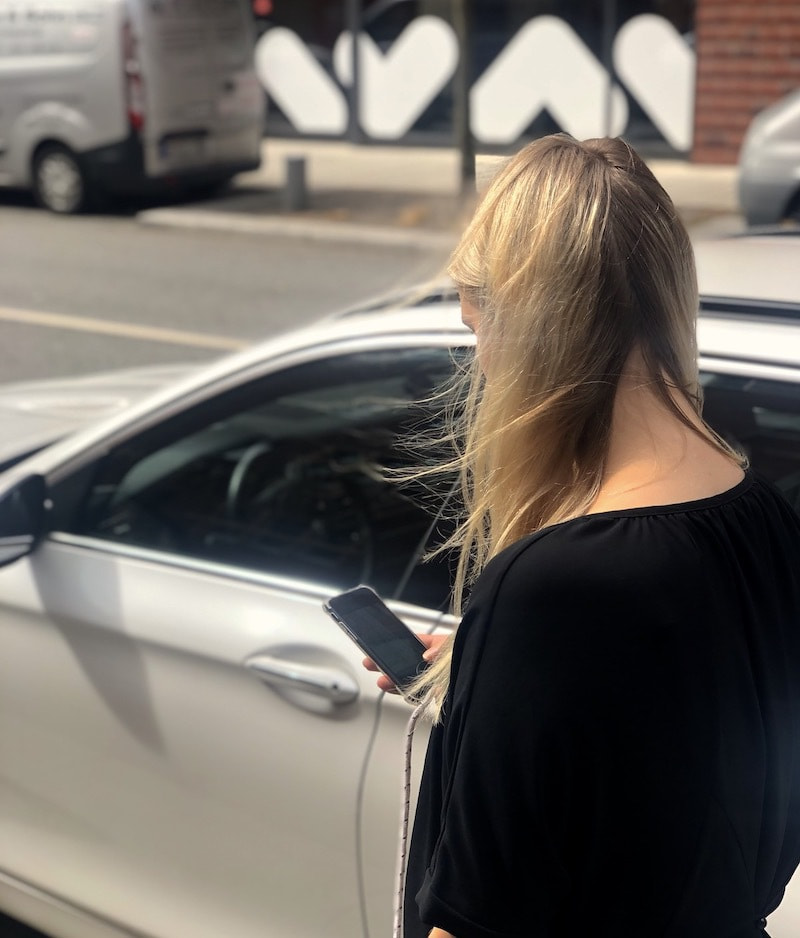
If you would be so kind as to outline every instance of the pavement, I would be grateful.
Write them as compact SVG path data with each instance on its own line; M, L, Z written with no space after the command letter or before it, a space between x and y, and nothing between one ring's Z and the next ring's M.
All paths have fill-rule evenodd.
M475 196L460 196L459 151L450 148L356 145L348 142L295 139L265 139L260 170L239 175L230 186L215 198L144 210L136 216L142 224L394 246L416 246L423 249L451 248L471 211ZM738 212L735 166L692 164L681 160L655 159L647 163L672 197L694 238L743 230L744 224ZM501 157L478 154L476 164L479 187L496 168ZM290 178L300 171L304 183L290 185Z

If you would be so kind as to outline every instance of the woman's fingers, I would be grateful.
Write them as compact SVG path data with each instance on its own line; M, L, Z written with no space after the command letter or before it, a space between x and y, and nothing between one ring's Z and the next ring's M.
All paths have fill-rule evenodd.
M442 645L448 636L444 635L419 635L420 640L427 646L427 650L423 654L423 658L428 662L433 661L438 655Z
M376 664L371 658L365 657L362 662L364 667L370 671L380 673L376 683L379 689L388 693L400 693L392 680L384 674L380 672L380 668Z
M433 635L417 633L419 639L426 648L423 657L425 661L430 662L436 658L443 643L446 639L447 635ZM362 662L365 669L380 674L376 682L379 689L389 693L400 693L393 681L381 672L379 667L371 657L365 657Z
M399 694L399 691L393 681L385 675L381 674L376 682L379 689L388 693L395 694Z

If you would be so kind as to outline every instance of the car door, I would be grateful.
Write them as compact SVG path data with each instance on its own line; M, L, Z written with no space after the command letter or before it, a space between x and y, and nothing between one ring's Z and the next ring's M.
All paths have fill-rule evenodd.
M320 603L334 591L367 581L387 598L403 595L394 608L414 630L429 631L442 624L447 592L447 562L420 568L416 561L438 520L411 484L401 488L385 479L380 467L404 462L396 435L429 416L413 406L451 369L444 339L439 346L360 348L277 370L207 398L108 445L102 455L76 464L51 487L53 530L32 556L0 571L0 739L3 773L0 813L0 869L7 912L11 886L78 914L153 937L351 936L362 930L362 898L372 911L374 934L385 933L391 921L394 834L399 814L402 732L409 708L397 698L385 699L378 789L364 794L362 771L380 697L358 651L324 614ZM367 880L362 855L365 816L371 839ZM63 918L53 934L75 935Z

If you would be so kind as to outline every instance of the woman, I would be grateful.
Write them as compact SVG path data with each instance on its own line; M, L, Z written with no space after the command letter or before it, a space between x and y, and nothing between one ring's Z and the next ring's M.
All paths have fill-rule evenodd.
M532 143L509 162L488 189L452 258L450 273L461 295L464 321L477 335L476 368L464 419L460 462L467 514L457 538L461 552L455 598L471 587L469 603L453 642L428 652L435 660L422 680L434 717L406 873L404 937L529 938L748 938L760 936L800 858L800 522L778 493L702 421L695 341L697 290L691 245L670 199L638 156L621 140L576 141L560 134Z

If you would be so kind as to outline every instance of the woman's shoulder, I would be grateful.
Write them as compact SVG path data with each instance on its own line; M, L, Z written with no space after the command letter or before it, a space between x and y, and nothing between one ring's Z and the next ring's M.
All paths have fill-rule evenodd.
M586 515L539 530L503 550L488 563L475 584L467 610L490 610L501 603L505 614L522 619L533 609L550 614L578 617L612 615L619 620L631 617L637 606L669 612L691 606L704 591L713 590L715 578L724 577L734 552L738 552L737 563L745 561L755 579L761 571L766 579L775 575L769 558L778 552L800 557L800 520L773 485L750 471L736 486L718 495L678 504L647 506Z
M531 644L539 647L541 641L551 642L595 622L598 611L614 606L630 607L631 594L625 584L642 583L643 562L640 551L626 549L627 536L616 531L609 533L607 525L565 523L552 527L525 538L496 555L487 565L475 583L460 632L483 644L488 631L493 645L511 643L521 650L533 651ZM658 564L652 563L649 567L655 572Z
M546 527L519 540L494 556L481 574L482 585L490 586L510 575L543 586L563 580L574 583L577 574L589 574L598 568L606 576L629 565L642 570L655 564L663 572L665 559L680 560L696 553L700 534L707 533L713 541L716 533L742 528L750 531L753 517L761 517L767 524L766 529L778 536L797 537L800 545L800 519L781 493L772 483L752 470L747 470L744 476L731 487L716 494L684 501L625 507L590 513ZM679 550L680 541L685 541L684 551Z
M554 525L527 536L502 550L491 559L477 579L470 602L490 596L500 590L521 590L528 596L543 592L580 589L600 576L604 578L620 573L632 575L631 565L640 570L659 561L659 538L652 526L642 523L643 513L614 512L601 515L587 515Z

